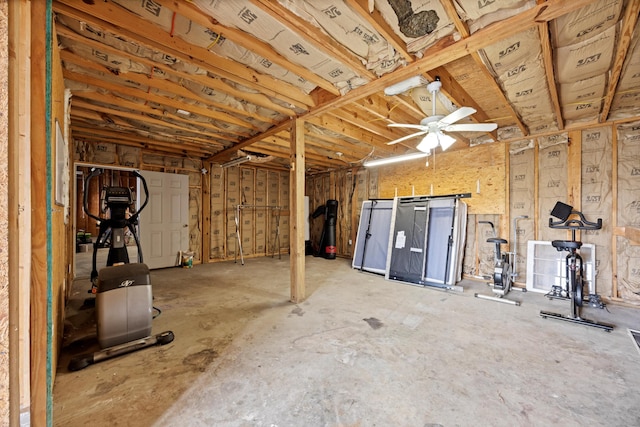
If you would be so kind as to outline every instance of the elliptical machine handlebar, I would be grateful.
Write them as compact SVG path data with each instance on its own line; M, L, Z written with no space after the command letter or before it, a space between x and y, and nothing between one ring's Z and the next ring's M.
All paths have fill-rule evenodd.
M86 177L84 185L85 185L85 189L83 193L83 209L86 214L93 219L97 221L102 221L103 219L93 214L89 211L88 202L88 190L91 179L102 174L104 170L99 168L92 168L91 173Z
M84 185L85 185L85 190L83 196L83 209L86 214L93 219L99 222L105 219L91 213L88 206L88 190L90 182L94 177L101 175L105 170L101 168L92 168L91 173L86 177ZM135 213L131 214L128 220L131 224L137 224L138 216L147 205L149 200L149 193L147 184L145 179L137 170L133 170L132 174L141 180L145 196L144 202L141 206Z
M144 192L145 194L145 198L144 202L141 206L135 213L131 215L130 220L133 224L136 224L137 222L138 217L140 213L147 206L149 199L149 193L147 184L145 179L137 170L133 170L133 175L140 179L142 183Z

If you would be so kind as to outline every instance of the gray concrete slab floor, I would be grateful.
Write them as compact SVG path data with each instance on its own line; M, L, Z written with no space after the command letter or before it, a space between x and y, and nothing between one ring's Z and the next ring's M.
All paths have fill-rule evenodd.
M383 280L382 276L352 269L348 260L305 257L307 299L298 305L289 302L289 258L247 258L245 265L228 262L152 271L154 303L162 312L153 322L153 333L172 330L176 340L164 346L153 347L96 364L72 373L66 369L71 356L97 349L92 308L82 308L89 280L77 280L67 313L65 340L53 391L54 426L525 426L640 426L640 354L626 329L640 329L640 310L611 304L604 310L585 308L582 315L587 318L616 325L612 332L540 317L540 309L569 314L568 301L549 300L539 293L512 291L506 298L522 301L520 307L474 298L474 292L490 294L490 288L482 282L462 280L463 292L444 291Z

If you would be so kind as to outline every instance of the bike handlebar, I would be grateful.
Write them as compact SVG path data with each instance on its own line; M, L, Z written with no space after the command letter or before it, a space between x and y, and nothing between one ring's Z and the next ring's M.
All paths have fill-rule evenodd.
M597 230L602 228L602 219L598 217L597 222L592 222L585 219L584 215L580 211L572 210L570 216L566 220L562 220L554 221L553 218L549 218L549 227L559 229L584 230ZM578 218L574 218L577 214Z

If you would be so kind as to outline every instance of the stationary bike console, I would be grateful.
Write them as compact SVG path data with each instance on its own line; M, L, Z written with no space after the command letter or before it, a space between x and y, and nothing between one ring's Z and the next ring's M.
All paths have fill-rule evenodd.
M576 230L597 230L602 228L602 219L598 218L597 223L586 220L583 214L572 207L561 202L557 202L550 214L558 219L549 218L549 227L556 229L569 229L572 233L572 240L555 240L551 242L553 247L560 251L567 251L566 262L566 279L565 288L555 285L546 296L551 299L569 299L571 304L571 315L565 315L544 311L540 311L540 316L544 318L548 317L600 328L610 333L614 326L591 321L580 317L580 309L583 305L584 299L584 273L583 260L578 251L582 247L582 242L576 240ZM598 294L594 293L588 295L587 301L593 308L605 308Z

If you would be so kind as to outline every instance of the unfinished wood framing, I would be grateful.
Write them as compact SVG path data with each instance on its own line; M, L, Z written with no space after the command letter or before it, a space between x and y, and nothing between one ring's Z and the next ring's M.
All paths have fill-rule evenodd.
M305 242L304 238L305 218L304 209L305 169L304 146L304 121L300 119L294 121L294 125L291 130L290 184L289 189L290 201L289 205L290 217L290 272L291 302L300 303L306 299L305 276L304 272L305 262Z

